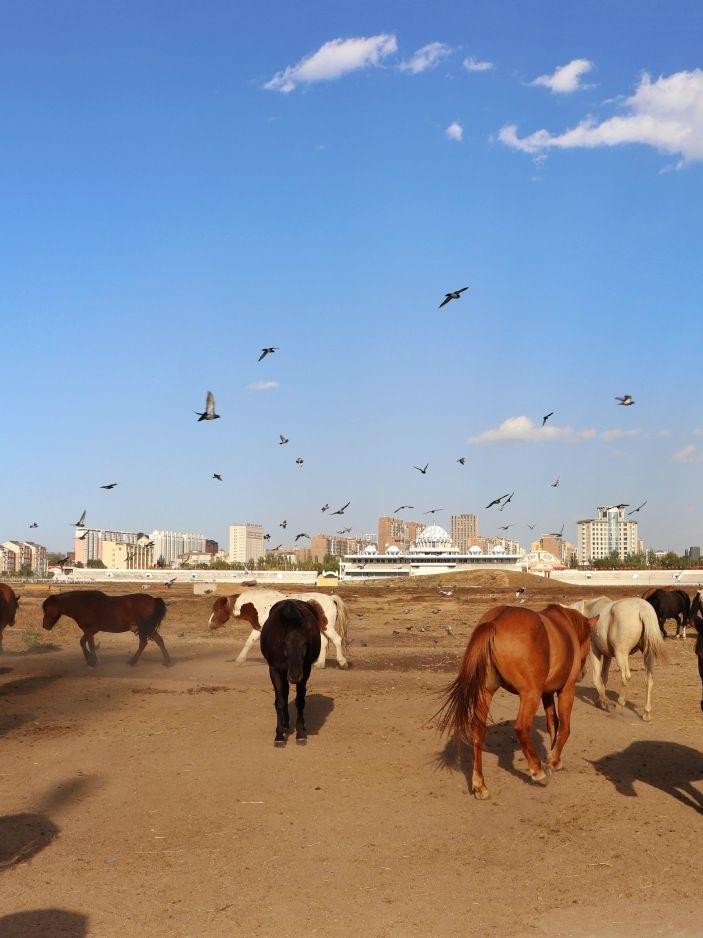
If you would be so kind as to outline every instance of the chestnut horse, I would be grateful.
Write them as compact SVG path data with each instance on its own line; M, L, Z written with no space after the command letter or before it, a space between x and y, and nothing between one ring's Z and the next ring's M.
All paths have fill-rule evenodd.
M583 674L591 640L591 628L598 618L588 619L577 611L554 604L537 613L523 607L501 606L487 612L472 633L457 676L447 690L443 704L438 713L440 732L453 731L458 744L461 738L471 741L473 750L472 792L479 800L489 797L482 770L482 750L492 696L501 687L519 696L520 702L515 729L533 780L547 783L552 769L562 769L561 753L570 733L570 721L576 682ZM541 699L544 707L552 748L545 766L536 754L530 729Z
M19 603L19 598L15 593L13 589L8 585L0 583L0 653L2 650L2 638L5 627L14 625L17 610Z
M92 668L97 664L94 640L94 635L100 631L115 633L131 631L137 634L139 639L138 649L129 661L129 665L135 665L145 648L149 639L155 642L161 650L164 666L170 666L171 660L158 630L167 610L163 599L142 593L119 596L109 596L99 590L78 590L50 595L43 603L43 628L50 631L63 614L73 619L83 631L80 643L86 662Z
M269 673L274 690L277 722L274 745L284 746L289 726L288 696L290 684L295 684L297 717L296 726L296 742L304 743L308 740L304 719L306 688L313 664L320 654L321 636L319 617L322 611L318 603L289 599L285 599L274 604L261 630L260 643L261 651L269 666Z

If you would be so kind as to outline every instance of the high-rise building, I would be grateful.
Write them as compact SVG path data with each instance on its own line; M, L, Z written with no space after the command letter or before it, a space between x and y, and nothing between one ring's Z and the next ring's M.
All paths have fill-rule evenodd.
M685 554L692 562L699 563L701 559L701 546L691 546L685 550Z
M479 536L479 526L478 517L474 514L460 514L451 516L451 540L454 545L459 548L460 553L464 554L468 552L469 547L476 543L476 540Z
M204 535L200 533L191 533L171 531L162 531L156 530L151 532L149 539L154 542L154 555L156 563L162 563L169 565L185 554L193 552L204 553L206 540Z
M376 535L363 534L358 536L350 536L317 534L311 539L310 548L312 558L316 561L322 561L327 556L339 557L362 552L367 545L376 543Z
M120 544L136 544L138 535L132 532L83 528L78 528L74 536L74 547L75 561L87 565L88 561L100 560L103 542L108 541Z
M129 544L108 540L102 542L100 559L108 569L125 569L134 570L149 569L154 566L154 543L145 535L140 535L136 544Z
M378 518L378 535L377 544L379 553L385 553L389 547L394 546L403 551L407 551L411 544L415 542L426 526L424 523L409 520L407 521L393 516L384 516Z
M572 557L576 556L577 550L576 546L570 542L550 534L545 534L531 544L530 551L546 551L565 565L569 565L571 561Z
M234 524L229 526L229 551L228 558L230 563L247 563L257 561L265 555L264 542L264 527L260 524L247 524Z
M47 552L45 547L36 543L16 540L7 540L0 545L0 573L20 573L23 569L37 576L44 577L48 572Z
M626 507L605 507L597 507L597 514L595 518L582 520L577 523L578 534L577 543L577 556L579 564L587 564L594 560L605 559L615 552L620 560L638 552L638 522L626 518Z

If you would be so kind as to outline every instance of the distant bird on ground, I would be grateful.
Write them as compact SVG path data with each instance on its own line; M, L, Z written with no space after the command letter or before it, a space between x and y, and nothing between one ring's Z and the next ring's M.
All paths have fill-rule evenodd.
M223 479L220 473L213 473L212 479L222 482L223 482Z
M101 485L100 488L106 490L110 490L114 489L117 485L119 483L109 483L111 484Z
M563 537L564 525L563 523L560 532L551 532L549 536L556 537L554 538L560 539Z
M216 414L215 409L215 400L212 392L208 391L206 398L206 406L204 412L195 412L198 417L198 422L219 419L220 415Z
M394 514L407 509L414 509L415 506L409 505L402 505L400 506L394 510Z
M528 522L527 526L530 530L534 530L534 529L536 525L534 524L529 524Z
M550 482L550 486L555 488L559 486L560 482L560 477L557 477L555 481L551 483Z
M289 439L282 434L279 434L279 445L284 445L288 443Z
M628 394L621 397L617 396L614 398L618 402L620 406L632 406L635 402L632 397Z
M272 354L278 350L278 347L267 347L261 349L261 354L258 359L259 362L263 360L267 355Z
M440 594L441 594L447 597L451 597L452 596L454 591L450 589L439 589Z
M34 529L39 527L38 523L34 522L29 525L30 530L31 529Z
M325 513L328 509L329 510L330 505L327 503L321 507L321 512Z
M79 519L73 526L76 527L83 527L85 526L86 510L84 510L81 515Z
M427 473L427 471L429 464L427 463L424 468L421 468L417 466L413 466L413 468L419 471L423 475Z
M296 542L301 539L304 538L310 539L310 535L306 533L298 533L295 538L295 542Z
M348 527L336 532L340 535L344 535L351 532L352 528Z
M543 416L542 421L542 426L544 427L550 417L554 415L554 411L549 413Z
M268 533L263 536L263 540L266 541L270 540L271 539L271 535L272 534Z
M304 459L299 457L295 460L295 461L298 466L302 467L304 463Z
M456 461L463 466L464 465L466 461L466 457L461 457L456 460Z
M285 520L279 524L280 527L285 530L287 527L287 520Z
M501 504L502 500L509 497L508 496L507 494L491 501L486 507L486 509L488 509L493 506Z
M508 531L507 530L512 527L515 526L515 522L504 526L500 526L500 529Z
M164 586L168 588L170 588L176 581L177 577L174 576L164 582Z
M638 512L647 504L647 500L646 500L637 507L631 511L627 513L629 515L628 516Z
M348 502L335 512L331 512L331 516L338 515L342 515L344 514L346 509L350 506L350 501L348 501Z
M446 510L442 508L434 508L424 512L424 514L431 514L433 515L438 512L441 511Z
M521 595L525 593L525 587L519 587L518 589L517 587L515 594L516 598L520 597Z
M469 288L465 287L458 290L446 293L444 299L439 307L440 309L446 305L453 300L457 300L461 298L461 294Z

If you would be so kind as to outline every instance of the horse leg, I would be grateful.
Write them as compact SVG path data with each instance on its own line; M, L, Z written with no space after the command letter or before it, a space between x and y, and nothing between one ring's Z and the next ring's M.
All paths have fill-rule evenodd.
M315 668L325 668L326 662L326 656L328 645L328 639L325 632L320 632L321 642L321 649L318 657L314 664Z
M97 665L97 657L95 648L94 633L87 633L87 641L90 657L90 661L92 661L92 666Z
M82 636L80 639L80 645L86 662L90 667L94 667L98 661L95 653L92 635L89 637L88 633L84 631ZM93 647L89 651L88 647L89 640Z
M288 682L284 675L270 665L269 672L275 694L275 706L277 717L276 731L274 745L279 746L285 745L286 739L286 730L288 727L288 699L289 687Z
M129 666L135 666L140 657L146 647L148 641L147 637L140 634L139 637L139 643L138 648L134 655L129 659Z
M646 696L643 717L644 722L650 722L652 718L651 696L654 679L653 670L654 672L654 660L652 656L645 656L644 660L646 676Z
M296 742L304 744L307 740L307 732L304 719L304 713L306 698L306 684L310 674L304 675L302 680L296 684L296 696L295 701L297 713L296 728Z
M557 736L558 724L558 717L556 711L555 697L553 692L542 694L542 701L545 713L547 726L550 738L552 750L554 748Z
M473 759L471 785L471 791L477 799L483 800L489 797L489 792L485 784L482 767L482 753L487 729L486 725L491 701L495 691L485 687L474 712L471 724L470 733L472 745Z
M622 684L620 694L617 702L619 706L623 707L626 702L626 688L631 679L631 673L629 667L629 657L627 653L622 651L616 651L615 655L616 661L621 673Z
M348 662L344 654L342 638L333 627L328 626L328 632L329 638L335 646L338 665L340 668L344 669L348 667Z
M260 631L256 629L253 629L247 639L242 649L236 659L235 664L240 665L245 661L248 653L253 644L259 640L260 636Z
M170 656L165 646L163 639L156 630L150 637L157 645L161 651L163 659L163 665L166 667L170 667L172 662L171 661Z
M594 686L597 691L599 699L599 704L604 710L609 711L609 704L606 693L605 686L605 681L607 681L607 673L610 659L604 656L598 651L594 651L593 647L589 653L592 667L592 678ZM605 680L602 678L605 671Z
M658 615L658 620L661 633L663 638L666 639L668 636L665 627L665 619Z
M531 689L520 694L520 703L517 718L515 724L515 731L528 764L528 768L533 781L548 781L548 776L545 771L545 767L538 758L534 745L531 732L532 723L540 702L540 695L538 691Z
M558 714L559 726L556 743L548 758L548 762L555 770L559 770L563 769L563 764L561 760L561 754L570 734L570 721L575 692L575 687L572 685L561 690L558 695Z

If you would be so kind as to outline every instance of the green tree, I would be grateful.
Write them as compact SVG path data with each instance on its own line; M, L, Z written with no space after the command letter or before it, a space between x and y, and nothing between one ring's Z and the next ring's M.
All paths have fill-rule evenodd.
M106 566L102 560L98 559L92 559L87 561L86 567L92 569L106 569Z

